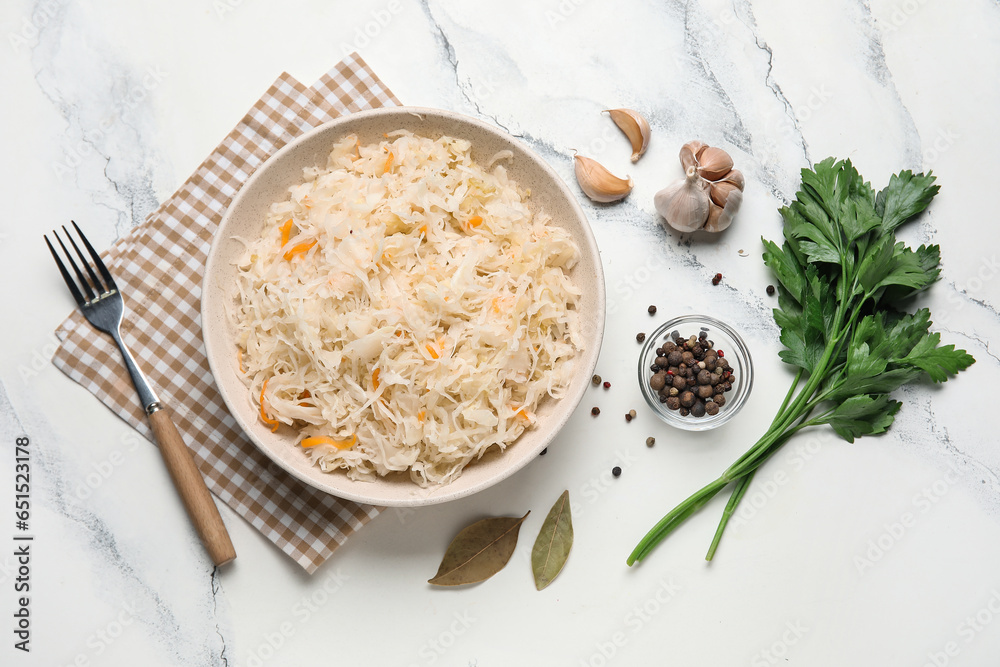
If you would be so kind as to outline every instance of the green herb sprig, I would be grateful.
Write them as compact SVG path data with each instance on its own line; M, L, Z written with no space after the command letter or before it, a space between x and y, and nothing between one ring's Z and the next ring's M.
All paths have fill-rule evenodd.
M734 487L705 559L712 560L727 524L759 468L793 435L804 428L826 424L849 443L858 437L882 433L889 428L902 404L889 397L890 392L925 375L935 382L942 382L976 361L966 351L940 344L940 334L930 332L930 311L925 308L909 314L902 310L903 300L929 287L939 277L940 247L924 244L914 250L895 240L895 229L924 211L938 191L934 176L903 171L891 177L888 186L876 194L850 162L828 159L802 172L802 185L794 202L782 209L784 243L780 246L764 239L764 260L778 280L779 306L773 312L784 348L779 354L784 362L798 368L794 380L768 431L722 475L671 510L642 539L626 560L630 566L646 557L669 534L725 488Z

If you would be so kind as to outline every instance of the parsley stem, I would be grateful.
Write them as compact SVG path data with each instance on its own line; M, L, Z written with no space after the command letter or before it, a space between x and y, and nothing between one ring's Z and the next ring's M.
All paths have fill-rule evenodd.
M736 484L732 494L723 512L722 518L714 536L706 556L707 562L712 560L719 544L723 533L728 522L734 512L736 507L742 499L750 485L756 472L752 471L739 480Z

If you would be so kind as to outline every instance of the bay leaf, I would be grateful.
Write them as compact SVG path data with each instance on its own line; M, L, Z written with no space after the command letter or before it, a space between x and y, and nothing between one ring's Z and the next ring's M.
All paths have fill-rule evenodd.
M574 536L573 532L569 494L567 489L560 496L550 510L544 521L533 547L531 557L532 568L537 590L541 590L548 586L562 570L570 553Z
M501 570L508 562L516 546L520 526L530 512L521 517L493 517L480 520L461 530L451 542L446 550L436 575L428 581L431 585L451 586L475 583L486 580Z

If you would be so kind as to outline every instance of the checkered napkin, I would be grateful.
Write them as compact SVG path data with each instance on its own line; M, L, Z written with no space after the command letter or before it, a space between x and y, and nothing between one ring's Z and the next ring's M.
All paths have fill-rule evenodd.
M225 210L244 182L269 156L303 132L345 113L400 103L356 54L350 55L309 88L283 73L179 190L103 255L127 302L122 336L172 414L211 491L311 573L349 536L378 514L377 508L342 500L310 488L275 465L247 439L226 409L210 372L202 336L200 312L201 286L208 252ZM77 310L55 332L61 343L52 362L148 438L152 435L121 357L111 338L93 330Z

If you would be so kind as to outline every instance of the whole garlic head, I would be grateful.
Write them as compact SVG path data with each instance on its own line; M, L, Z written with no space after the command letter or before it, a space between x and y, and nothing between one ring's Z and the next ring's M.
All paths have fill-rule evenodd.
M686 177L657 192L654 196L654 205L659 214L665 219L670 226L682 232L692 232L704 227L708 218L711 202L704 180L698 175L696 166L687 167Z
M705 231L720 232L729 227L741 204L745 182L742 173L733 168L733 160L727 152L696 140L687 143L680 149L679 158L687 176L654 195L654 204L657 210L670 226L681 232Z

